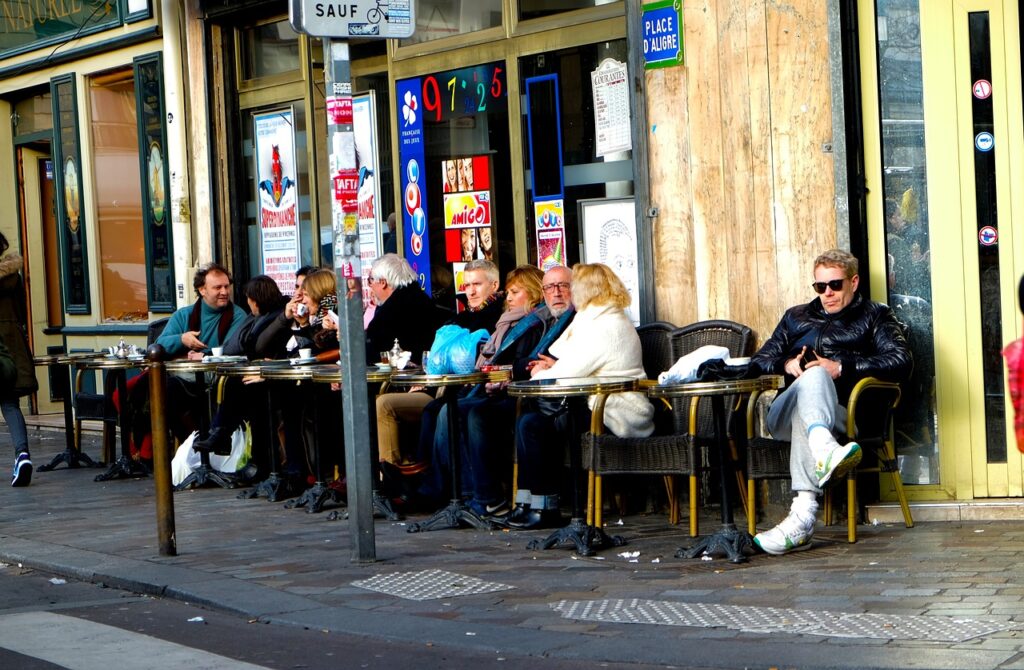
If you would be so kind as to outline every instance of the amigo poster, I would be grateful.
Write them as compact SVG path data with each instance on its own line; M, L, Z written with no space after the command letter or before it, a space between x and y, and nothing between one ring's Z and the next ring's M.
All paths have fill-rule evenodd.
M286 295L294 290L294 273L299 268L298 206L293 123L293 114L291 108L254 115L256 175L262 262L262 273L272 278Z

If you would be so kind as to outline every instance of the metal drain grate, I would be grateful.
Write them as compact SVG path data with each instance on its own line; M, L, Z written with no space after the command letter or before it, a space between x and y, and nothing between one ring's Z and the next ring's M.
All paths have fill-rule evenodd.
M836 612L646 600L607 599L590 601L561 601L551 606L565 618L610 623L623 623L702 627L718 627L745 632L802 634L838 637L949 642L960 642L1001 631L1021 629L1021 625L1010 622L990 621L950 617Z
M406 599L418 601L495 592L512 589L512 586L495 582L488 582L477 578L441 570L427 570L415 572L400 572L378 575L368 579L352 582L353 586L383 593Z

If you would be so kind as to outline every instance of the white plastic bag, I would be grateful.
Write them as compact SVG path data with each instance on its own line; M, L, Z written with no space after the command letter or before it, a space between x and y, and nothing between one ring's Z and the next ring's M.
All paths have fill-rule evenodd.
M729 348L713 345L705 345L682 357L667 371L661 373L657 378L660 385L696 381L696 373L701 364L711 359L727 359L730 355Z
M251 431L247 421L232 434L232 444L231 453L226 456L211 454L210 459L211 467L221 472L234 473L244 469L249 463L251 456ZM177 449L171 463L172 486L176 486L183 482L201 462L201 455L192 449L194 441L198 438L198 432L193 432Z

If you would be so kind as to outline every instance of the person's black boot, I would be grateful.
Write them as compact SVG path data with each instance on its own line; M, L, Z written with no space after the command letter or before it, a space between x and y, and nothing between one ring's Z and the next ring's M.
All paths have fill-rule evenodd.
M216 427L211 430L207 438L202 440L196 440L193 444L193 450L198 452L205 451L219 455L228 455L231 453L232 441L232 431L223 427Z
M511 527L517 527L517 524L522 524L527 522L530 516L530 508L529 504L521 503L516 503L512 511L500 522Z

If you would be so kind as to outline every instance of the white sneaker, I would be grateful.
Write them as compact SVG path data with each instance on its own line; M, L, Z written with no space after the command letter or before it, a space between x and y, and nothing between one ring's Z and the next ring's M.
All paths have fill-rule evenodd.
M832 448L825 453L823 458L818 458L815 467L815 474L817 478L819 488L821 488L834 477L840 477L858 465L862 458L862 452L857 442L851 442L845 445L833 444Z
M766 553L774 555L782 555L790 552L809 548L814 529L814 520L813 516L806 522L800 519L792 510L783 521L770 530L757 534L753 539L754 543Z

